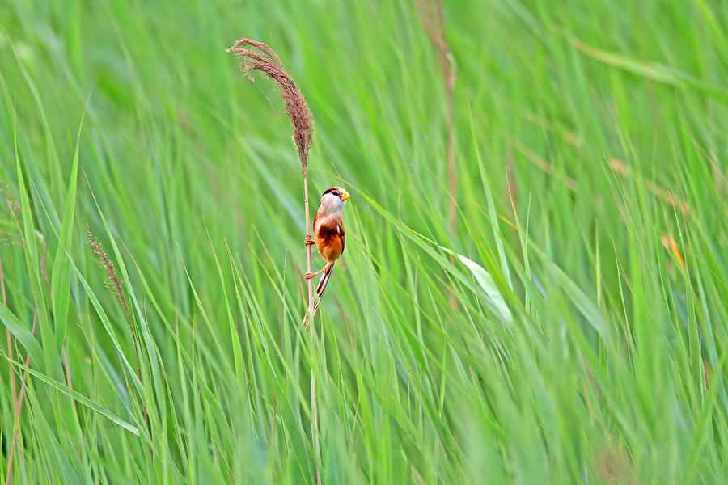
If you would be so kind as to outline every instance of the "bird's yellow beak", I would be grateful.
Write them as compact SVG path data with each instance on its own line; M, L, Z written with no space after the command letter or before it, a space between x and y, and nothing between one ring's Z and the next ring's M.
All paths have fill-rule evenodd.
M343 191L341 195L341 200L345 202L349 200L350 199L350 195L347 191Z

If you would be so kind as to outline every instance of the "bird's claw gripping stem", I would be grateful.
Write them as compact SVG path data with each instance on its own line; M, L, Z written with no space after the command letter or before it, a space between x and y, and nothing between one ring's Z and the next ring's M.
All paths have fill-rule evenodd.
M315 244L310 234L308 234L305 236L304 243L307 247L308 246Z

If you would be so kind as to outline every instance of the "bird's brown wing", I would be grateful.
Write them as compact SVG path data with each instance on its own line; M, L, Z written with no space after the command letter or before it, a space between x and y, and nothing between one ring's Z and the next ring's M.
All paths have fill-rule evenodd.
M320 213L320 209L316 212L313 223L314 240L320 253L322 251L322 247L324 242L324 238L322 238L321 229L321 223L323 218Z
M337 230L340 234L341 240L341 253L342 255L345 250L346 240L346 235L343 220L339 220L337 224Z
M317 221L318 223L319 216L319 212L318 210L315 214L315 216L313 222L313 229L314 235L318 232Z

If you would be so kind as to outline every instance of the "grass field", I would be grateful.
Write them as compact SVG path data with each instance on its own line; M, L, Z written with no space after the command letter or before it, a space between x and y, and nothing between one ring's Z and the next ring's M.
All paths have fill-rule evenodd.
M10 0L0 3L0 331L0 476L15 483L276 483L434 483L719 484L728 474L728 3L718 0L626 1L466 0L445 2L445 34L457 67L453 107L457 191L452 194L448 166L448 100L441 60L420 1L268 1ZM261 39L274 47L307 99L315 124L309 165L313 211L322 189L341 184L353 194L346 208L347 248L310 331L301 326L306 303L303 186L287 113L272 82L254 73L249 83L226 48L241 36ZM453 195L457 219L447 217Z

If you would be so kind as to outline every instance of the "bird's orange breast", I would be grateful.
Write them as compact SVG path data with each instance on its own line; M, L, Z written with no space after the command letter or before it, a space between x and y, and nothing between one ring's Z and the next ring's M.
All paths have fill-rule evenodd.
M342 252L343 248L343 241L341 237L336 235L325 238L318 237L316 241L319 251L324 260L330 263L338 259Z
M317 219L315 226L315 242L323 259L330 263L339 258L345 247L345 234L341 222L338 218L327 218Z

